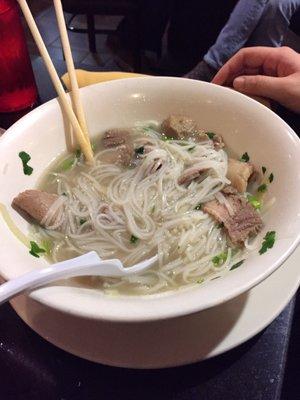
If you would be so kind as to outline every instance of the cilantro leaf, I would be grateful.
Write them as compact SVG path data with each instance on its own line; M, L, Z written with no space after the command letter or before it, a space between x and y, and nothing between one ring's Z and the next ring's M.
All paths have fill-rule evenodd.
M276 235L275 231L268 231L265 236L262 243L261 249L259 250L259 254L261 255L267 251L268 249L272 248L275 242L276 236Z
M205 132L205 133L209 138L209 139L213 140L213 139L215 135L215 133L211 132Z
M138 241L138 239L135 235L131 235L130 241L133 245L134 244Z
M195 148L197 146L193 146L189 148L188 147L187 151L192 152Z
M264 182L264 184L260 185L257 190L259 191L257 192L262 192L262 193L267 191L267 186Z
M143 146L142 147L136 148L135 151L136 154L144 154L144 150L145 150Z
M274 181L274 176L272 172L269 176L269 178L268 178L270 183L272 183L273 179Z
M39 258L39 253L44 253L47 251L44 249L39 247L37 243L33 241L30 241L31 248L30 249L29 253L35 257Z
M246 152L241 156L240 161L243 162L249 162L250 158L247 152Z
M33 168L28 165L28 163L31 159L30 155L24 151L21 151L19 154L19 156L22 162L23 167L23 171L25 175L31 175L33 171Z
M235 269L239 267L243 264L245 260L242 260L240 261L235 264L231 266L230 271Z
M258 199L258 198L252 195L248 195L247 198L248 202L257 210L261 208L261 203Z

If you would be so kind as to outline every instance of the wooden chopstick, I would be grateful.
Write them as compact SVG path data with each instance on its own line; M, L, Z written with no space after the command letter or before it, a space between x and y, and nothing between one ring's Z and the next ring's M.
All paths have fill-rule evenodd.
M86 139L89 140L89 137L87 125L83 108L80 96L78 84L71 49L64 16L61 0L53 0L61 39L64 54L66 62L71 85L71 95L73 103L73 107L79 123L83 132L84 132Z
M90 141L86 138L84 134L73 110L59 78L39 31L26 1L27 0L17 0L23 13L30 30L44 62L62 105L63 108L73 128L79 145L85 157L87 162L93 162L93 153Z

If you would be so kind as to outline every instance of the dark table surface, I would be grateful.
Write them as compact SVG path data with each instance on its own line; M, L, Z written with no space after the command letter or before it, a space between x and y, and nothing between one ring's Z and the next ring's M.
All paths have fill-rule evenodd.
M295 297L277 318L262 332L244 344L218 357L188 366L161 370L133 370L110 367L92 363L73 356L51 345L30 329L15 313L9 304L2 306L0 312L0 400L19 400L59 399L63 400L92 399L137 399L192 400L196 399L215 400L221 399L240 400L259 400L300 399L300 367L300 347L298 337L300 330L297 318L300 314L299 303ZM56 96L40 57L33 62L34 70L42 103ZM298 116L279 108L277 111L296 131L300 132L300 122ZM56 68L60 74L66 71L63 62L58 62ZM107 65L107 70L117 70L117 65Z

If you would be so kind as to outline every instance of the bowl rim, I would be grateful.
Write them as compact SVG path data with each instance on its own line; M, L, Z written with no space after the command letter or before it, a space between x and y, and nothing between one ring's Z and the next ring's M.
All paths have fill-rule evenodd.
M126 298L153 301L153 310L143 314L142 310L129 313L123 313L110 315L106 312L102 314L86 307L71 306L69 301L67 306L61 301L61 297L66 294L70 296L76 295L78 290L82 293L88 291L92 302L96 294L99 303L101 300L101 292L96 289L90 289L67 286L59 286L53 285L42 288L36 289L29 294L31 298L48 307L53 308L59 311L83 318L120 322L140 322L167 319L195 313L215 306L230 300L249 290L261 282L274 272L293 253L300 241L300 232L292 238L291 243L286 251L266 270L255 278L227 291L226 295L220 295L214 299L208 299L204 304L194 303L181 303L181 307L162 307L161 298L168 298L172 304L172 298L182 296L184 300L184 294L198 289L189 287L175 291L171 291L160 294L141 296L117 296L118 300ZM258 109L263 110L274 119L278 121L289 130L294 139L300 140L292 128L274 112L262 104L253 99L231 89L210 83L183 78L171 77L136 77L138 78L122 79L99 83L85 87L80 89L83 93L92 90L100 85L106 87L112 86L135 85L138 81L143 80L155 79L163 81L189 81L189 85L194 84L205 86L212 85L220 91L229 92L233 96L247 102L254 104ZM1 142L10 136L14 134L14 130L22 125L25 120L34 118L36 114L43 110L53 106L57 103L57 97L41 105L26 115L9 128L1 138ZM109 301L114 301L115 299L102 294L102 298L109 298ZM3 274L3 278L8 278ZM161 303L157 306L156 302Z

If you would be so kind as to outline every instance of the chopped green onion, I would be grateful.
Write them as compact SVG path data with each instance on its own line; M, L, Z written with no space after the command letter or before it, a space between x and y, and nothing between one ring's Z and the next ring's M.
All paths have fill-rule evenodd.
M205 132L205 133L209 138L209 139L213 140L213 139L215 135L215 133L211 132Z
M267 169L265 166L262 166L262 172L264 175Z
M233 265L232 266L230 269L230 271L235 269L239 267L243 264L245 260L242 260Z
M144 150L145 150L143 146L142 147L136 148L135 151L136 154L144 154Z
M96 149L96 144L95 143L91 143L91 146L93 153Z
M155 209L155 205L153 205L151 211L152 215L154 213Z
M259 251L260 256L261 255L267 251L268 249L272 248L275 242L275 238L276 234L275 231L271 231L267 232L263 240L261 248Z
M222 222L218 224L217 227L218 228L220 229L224 227L224 223Z
M199 284L200 284L204 282L204 278L200 278L195 282Z
M241 156L240 161L243 162L249 162L250 158L247 152L246 152Z
M76 157L72 156L62 161L59 166L59 170L64 171L66 171L72 168L74 165Z
M227 252L223 252L219 254L218 255L213 257L212 260L213 263L215 267L217 267L224 263L226 261L227 257Z
M273 179L274 181L274 176L272 172L269 176L269 178L268 178L270 183L272 183Z
M50 255L53 247L53 242L50 240L45 239L41 241L41 244L45 250L46 254L49 255Z
M29 162L31 158L29 154L24 151L21 151L19 154L19 156L22 162L23 166L23 171L25 175L31 175L33 171L33 168L28 165L28 161Z
M84 219L80 219L80 222L79 220L80 225L82 225L88 220Z
M165 136L164 133L161 137L161 140L163 141L176 140L172 137Z
M202 204L200 203L193 209L197 210L201 210Z
M257 190L259 191L257 192L262 192L262 193L267 191L267 186L264 182L264 184L260 185Z
M249 203L257 210L261 208L261 203L258 199L258 198L252 195L248 195L247 198Z
M33 241L30 241L31 248L30 249L29 253L35 257L39 258L39 253L44 253L47 251L44 249L39 247L37 243Z
M62 194L63 196L67 196L67 195L64 191Z
M132 235L131 234L130 242L133 244L135 244L138 240L138 238L136 236Z

